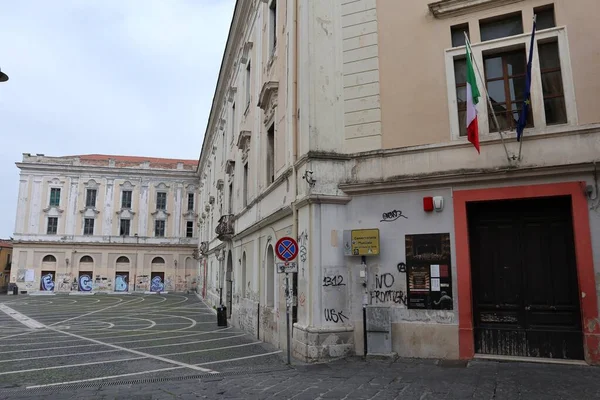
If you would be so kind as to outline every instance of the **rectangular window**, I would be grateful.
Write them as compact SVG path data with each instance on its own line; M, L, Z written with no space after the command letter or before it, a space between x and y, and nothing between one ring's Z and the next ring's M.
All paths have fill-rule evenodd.
M558 43L555 41L538 44L538 47L543 97L546 121L547 125L562 124L567 122L566 106L565 101L560 60L559 55Z
M61 189L59 188L51 188L50 197L50 201L49 205L51 206L58 207L60 204L60 199Z
M496 17L480 21L480 33L482 42L500 38L523 34L523 25L521 13L518 13Z
M454 69L456 89L457 105L458 110L459 132L460 136L466 136L466 66L466 59L465 58L461 59L455 59L454 64Z
M121 204L121 208L128 209L130 209L132 206L132 191L123 191L122 194Z
M96 200L97 190L95 189L87 189L86 194L86 207L95 207L96 205Z
M251 62L252 61L248 60L246 68L245 92L246 100L246 108L248 108L250 104L251 98Z
M164 192L159 192L157 193L156 202L156 209L159 210L166 210L167 206L167 194Z
M187 207L188 211L193 211L194 209L194 193L188 193L188 202Z
M237 104L233 103L231 112L232 112L231 132L231 142L233 142L236 135L235 130L236 132L236 105Z
M247 207L248 203L248 180L249 176L248 163L244 163L243 178L243 208Z
M48 217L47 234L57 234L58 220L58 218L56 217Z
M527 63L525 51L524 49L492 54L484 57L484 65L486 85L493 107L493 112L496 116L500 130L510 130L515 129L523 106L524 96L526 67ZM490 132L498 131L492 116L492 112L488 105L489 123L489 128ZM527 127L533 126L533 121L531 109L528 115Z
M129 236L130 234L130 227L131 223L130 219L121 219L120 222L120 235L123 236Z
M228 208L228 213L231 214L233 213L233 199L234 195L233 188L233 182L229 184L229 189Z
M192 221L187 221L186 228L186 237L191 238L193 237L194 229L194 225L193 227L194 222Z
M534 8L534 13L536 16L536 29L540 30L552 28L556 26L555 20L554 5L550 3L550 5Z
M165 235L165 221L163 220L156 220L155 223L155 237L164 237Z
M460 24L462 25L451 26L451 33L452 47L457 47L466 45L465 36L465 32L469 38L469 28L468 24Z
M274 52L277 42L277 0L271 0L269 7L269 47L270 51L269 55L272 56Z
M267 164L266 168L267 172L267 184L270 184L274 182L274 153L275 145L274 140L275 128L273 123L267 131Z
M94 233L94 219L92 218L85 218L84 221L84 230L83 234L86 235L93 235Z

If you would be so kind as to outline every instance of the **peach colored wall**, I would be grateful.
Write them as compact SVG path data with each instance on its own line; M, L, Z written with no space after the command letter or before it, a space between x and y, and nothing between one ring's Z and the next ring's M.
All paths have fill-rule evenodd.
M413 0L408 2L393 0L377 0L377 11L379 26L379 49L382 117L383 125L383 148L392 148L446 142L450 140L448 106L444 58L444 50L451 47L450 27L458 24L469 23L473 42L479 42L478 23L480 19L521 10L523 14L524 32L531 31L531 18L534 7L554 3L557 26L567 26L569 43L580 125L600 122L600 102L593 100L600 89L599 69L600 61L600 31L596 26L596 17L600 12L600 2L596 0L577 0L577 6L573 7L573 0L529 0L451 18L435 19L428 9L429 0Z

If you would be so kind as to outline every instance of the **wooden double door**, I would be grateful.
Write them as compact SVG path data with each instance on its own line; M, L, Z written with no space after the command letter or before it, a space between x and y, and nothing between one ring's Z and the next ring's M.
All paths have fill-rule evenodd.
M471 262L475 352L485 354L566 359L584 359L583 342L570 196L532 199L468 203L469 239Z

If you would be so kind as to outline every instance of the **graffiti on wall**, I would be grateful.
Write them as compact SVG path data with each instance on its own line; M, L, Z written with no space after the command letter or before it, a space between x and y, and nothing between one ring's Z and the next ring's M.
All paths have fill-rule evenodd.
M114 288L116 292L127 292L128 290L128 274L124 273L120 273L116 275L115 280L115 286Z
M408 217L404 215L402 211L401 210L397 210L393 210L388 212L384 212L382 215L382 220L381 218L380 222L392 222L398 220L399 218L403 218L408 219Z
M330 324L343 324L349 320L347 296L348 272L346 268L342 267L324 267L322 285L324 322Z
M80 273L78 280L79 291L86 292L91 292L93 288L93 281L91 275L91 273L89 273L83 272L85 273Z
M387 303L407 305L407 298L404 290L399 290L399 288L395 288L396 279L392 273L385 273L380 275L376 274L375 277L375 288L369 292L371 304L383 304Z
M325 310L324 308L324 313L325 321L327 322L331 322L336 324L338 323L342 323L347 320L350 319L345 315L344 315L343 311L337 310L333 308L326 308Z
M160 292L164 291L164 287L165 287L162 275L157 274L152 276L150 286L150 291L155 292Z
M41 280L40 285L40 289L43 291L53 291L55 286L54 279L54 272L42 272Z

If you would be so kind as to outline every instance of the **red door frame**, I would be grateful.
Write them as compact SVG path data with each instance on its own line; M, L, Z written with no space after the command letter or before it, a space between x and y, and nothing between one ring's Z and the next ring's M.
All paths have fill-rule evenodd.
M471 359L474 355L474 346L471 273L466 204L470 202L545 197L569 195L572 200L572 212L576 259L584 339L584 350L586 362L590 364L600 364L600 320L598 316L597 297L589 221L588 202L584 192L586 184L582 182L570 182L564 183L468 190L458 190L453 192L458 294L459 328L459 358L464 359Z

